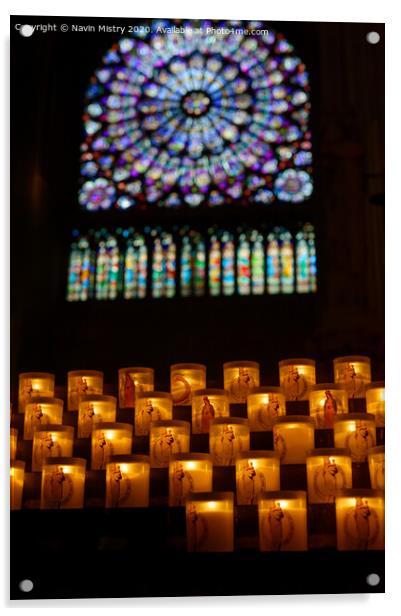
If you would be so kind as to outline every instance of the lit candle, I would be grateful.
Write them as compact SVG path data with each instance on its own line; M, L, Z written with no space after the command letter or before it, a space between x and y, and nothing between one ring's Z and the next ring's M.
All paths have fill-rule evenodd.
M154 372L153 368L143 367L129 367L119 369L119 404L120 408L134 408L135 406L136 395L142 392L146 392L154 390Z
M236 473L237 505L253 505L257 504L258 498L264 491L276 491L280 490L280 462L278 454L272 451L247 451L238 455L236 459Z
M385 388L383 380L382 382L374 382L366 387L366 402L367 412L375 416L375 422L377 427L385 427Z
M62 425L63 417L63 407L64 401L58 398L40 397L26 404L25 408L24 425L24 440L33 440L34 427L46 424Z
M347 392L338 385L331 383L324 383L311 386L309 397L310 415L315 419L315 427L318 429L329 429L333 428L334 417L338 414L344 413L348 413L348 397Z
M229 400L233 403L245 403L248 395L252 389L260 386L260 367L258 362L250 361L232 361L223 364L224 378L224 387L229 393Z
M256 431L272 431L273 420L280 416L286 415L286 406L285 397L280 387L274 387L266 386L253 389L247 398L247 410L249 425L251 432Z
M349 398L361 398L365 397L365 386L371 382L371 363L369 357L361 356L346 356L334 359L334 376L335 382L341 385L347 392Z
M192 392L206 387L206 367L202 364L175 364L171 366L170 371L171 390L174 405L187 405L191 404L192 396Z
M136 397L135 420L135 435L148 435L150 430L150 425L152 421L168 420L172 420L173 404L173 400L171 394L163 392L151 391L148 392L138 393Z
M68 410L78 410L79 406L79 402L82 395L95 394L103 394L103 372L91 370L80 370L78 371L68 371Z
M85 438L90 437L94 426L99 423L113 423L116 419L116 413L117 399L113 396L97 394L87 394L81 396L79 401L78 416L78 438Z
M32 471L41 471L43 464L48 458L59 457L72 457L73 447L74 427L48 424L34 427L32 458Z
M209 445L214 465L219 466L227 466L234 465L237 454L250 449L250 435L248 421L242 418L231 418L219 418L215 419L210 422L210 428Z
M298 358L279 361L279 366L280 384L287 401L308 400L310 387L316 383L316 374L315 361L310 359Z
M259 498L258 505L259 529L259 542L261 551L307 551L307 521L306 492L302 491L278 491L276 492L266 492Z
M186 505L187 537L187 548L189 552L232 552L234 548L234 519L233 492L204 492L202 493L193 493L187 498Z
M176 420L161 421L152 422L150 429L150 453L151 467L168 467L171 458L173 454L184 453L189 453L190 435L190 423L186 421Z
M16 459L17 450L18 436L18 430L14 428L10 428L10 460L12 461Z
M169 463L169 506L183 506L189 494L195 492L210 492L212 489L213 465L211 456L207 454L192 453L186 454L177 454L172 456Z
M352 488L352 462L349 450L338 448L328 448L326 449L313 449L308 453L307 462L307 471L308 501L312 504L319 504L334 503L337 492L345 488Z
M385 490L385 447L381 446L372 448L368 452L368 461L370 478L371 486L374 489Z
M25 461L15 460L10 463L10 510L21 510L24 482L25 468Z
M193 392L192 401L192 430L194 434L205 433L209 433L210 423L211 420L219 417L229 417L229 401L228 392L223 389L202 389Z
M117 455L110 458L106 468L106 508L118 508L149 507L149 485L150 469L149 456L139 455Z
M350 450L353 462L363 462L367 460L367 456L368 450L376 445L376 437L375 420L374 415L358 413L338 415L334 420L334 439L335 447L346 448Z
M306 464L307 451L314 448L314 419L307 416L294 416L280 417L274 421L273 428L274 449L279 455L281 464Z
M85 475L86 469L86 460L81 458L63 457L58 458L49 459L43 464L41 490L41 509L82 509L84 505Z
M133 429L132 425L123 423L115 423L109 422L107 423L100 423L95 425L92 430L92 445L91 466L92 470L106 469L106 465L112 455L120 455L131 454L132 448L132 435Z
M19 412L24 412L26 403L30 402L33 399L39 397L54 397L55 379L55 375L48 373L38 373L32 372L30 373L23 373L19 374L19 383L18 406Z
M336 496L336 511L337 545L338 550L384 550L384 494L381 490L358 489L351 490L344 490Z

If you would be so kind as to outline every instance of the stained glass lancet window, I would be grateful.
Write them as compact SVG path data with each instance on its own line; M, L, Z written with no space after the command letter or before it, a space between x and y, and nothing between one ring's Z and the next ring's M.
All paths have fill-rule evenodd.
M153 243L152 279L152 297L157 298L166 297L170 298L175 296L176 288L176 246L171 234L162 232L155 237Z
M93 285L93 275L95 269L93 263L93 254L88 239L82 236L78 241L74 241L71 247L70 253L68 279L67 298L68 301L84 301L90 298Z
M124 281L124 299L143 298L146 296L147 284L147 270L148 260L147 247L143 235L137 235L135 238L128 241L125 256Z
M302 231L299 231L296 236L296 269L297 291L299 293L307 293L316 291L316 262L315 239L314 231L312 225L306 224Z
M102 300L105 299L115 299L118 294L118 288L120 267L119 250L116 238L110 235L109 237L100 239L97 250L96 267L96 299Z

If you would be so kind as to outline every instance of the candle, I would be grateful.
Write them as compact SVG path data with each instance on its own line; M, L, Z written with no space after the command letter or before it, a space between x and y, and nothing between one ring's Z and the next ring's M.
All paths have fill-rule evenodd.
M32 471L41 471L43 464L47 458L58 457L72 457L73 448L74 428L70 426L48 424L34 427L32 457Z
M228 392L223 389L202 389L193 392L192 401L192 430L194 434L204 433L208 433L210 428L210 421L215 418L222 417L228 417L230 413L229 410L229 401Z
M54 397L55 379L54 374L35 372L23 373L19 374L18 410L22 413L25 409L25 405L33 399L39 397Z
M367 412L375 416L375 422L377 427L385 427L385 390L384 381L379 382L374 382L366 387L366 402Z
M108 422L96 424L93 428L92 433L92 445L91 466L92 470L106 469L106 466L111 456L116 455L131 454L132 446L132 435L133 429L132 425L123 423L116 423Z
M259 542L261 551L307 551L307 520L306 493L303 491L278 491L276 492L266 492L259 498L258 505L259 531Z
M312 385L309 394L309 402L310 416L314 418L315 422L315 427L319 429L322 428L326 430L333 427L334 417L339 413L348 413L348 396L346 391L334 383L320 383L317 385Z
M276 491L280 490L280 462L278 454L272 451L247 451L237 455L236 462L237 505L253 505L257 504L258 498L264 491Z
M18 430L14 428L10 428L10 460L12 461L16 459L17 450L18 436Z
M334 420L334 439L335 447L344 447L350 450L353 462L366 462L368 450L376 445L376 437L375 420L374 415L358 413L338 415Z
M169 506L183 506L189 494L195 492L210 492L212 489L213 465L211 456L207 454L192 453L186 454L175 454L170 458L169 467Z
M48 424L61 425L63 418L63 408L64 400L57 398L43 397L39 397L34 400L27 403L25 407L24 426L24 440L32 440L33 436L34 428L43 424Z
M134 408L135 406L136 394L143 392L152 391L154 388L154 372L153 368L143 367L129 367L127 368L121 368L118 373L119 375L119 404L120 408Z
M315 361L310 359L297 358L279 361L279 366L280 384L287 401L308 400L310 387L316 383L316 376Z
M224 378L224 387L229 393L229 400L233 403L245 403L248 395L253 388L259 387L260 381L260 367L258 362L250 361L232 361L223 364Z
M94 426L99 423L113 423L116 419L116 413L117 399L113 396L94 394L87 394L80 397L78 411L78 438L83 438L90 437Z
M349 450L341 448L328 448L326 449L313 449L308 453L307 460L307 471L308 501L312 504L319 504L334 503L337 492L345 488L352 488L352 462Z
M68 371L68 410L78 410L79 406L79 402L82 395L95 394L103 394L103 372L91 370L81 370L79 371Z
M334 359L334 376L335 382L341 385L347 392L349 398L361 398L365 397L365 386L371 382L371 365L369 357L361 356L346 356Z
M184 453L189 453L190 435L190 423L186 421L177 420L153 421L150 427L150 451L151 467L168 467L171 458L173 454Z
M279 455L281 464L306 464L307 451L314 448L314 419L307 416L294 416L280 417L274 421L273 428L274 449Z
M247 396L247 410L249 425L251 431L272 431L273 420L280 416L286 415L286 408L285 397L280 387L272 387L257 387Z
M81 458L65 457L49 459L43 464L41 490L41 509L82 509L84 505L84 499L86 460Z
M175 364L171 366L170 371L171 390L174 405L187 405L191 404L192 392L206 387L206 366L199 364L189 364Z
M336 511L337 545L338 550L384 550L384 494L381 490L358 489L351 490L344 490L336 496Z
M10 510L21 510L24 482L25 468L25 461L15 460L10 463Z
M136 397L135 420L135 434L140 435L148 435L150 430L150 425L152 421L168 420L172 420L172 411L173 403L171 394L163 392L151 391L148 392L138 393Z
M243 451L248 451L250 447L250 434L247 420L242 418L218 418L210 421L210 427L209 446L214 465L221 466L227 466L234 465L236 456Z
M150 469L149 456L139 455L117 455L110 458L106 468L106 508L118 508L149 507L149 485Z
M368 450L368 462L371 486L374 489L385 490L385 446L379 446L379 447L375 447Z
M189 552L232 552L234 548L234 521L233 492L203 492L201 493L193 493L187 498L186 505L187 537L187 548Z

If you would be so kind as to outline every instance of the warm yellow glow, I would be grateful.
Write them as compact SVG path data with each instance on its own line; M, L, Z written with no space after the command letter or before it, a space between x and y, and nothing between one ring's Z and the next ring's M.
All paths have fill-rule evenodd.
M115 437L116 436L115 431L107 431L106 430L105 435L106 440L108 440L112 441Z
M213 510L217 508L218 504L216 501L209 501L208 500L207 505L208 508Z

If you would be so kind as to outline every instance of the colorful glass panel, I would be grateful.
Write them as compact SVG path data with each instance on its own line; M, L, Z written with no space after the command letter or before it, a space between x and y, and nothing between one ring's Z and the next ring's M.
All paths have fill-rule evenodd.
M249 295L251 290L251 266L250 259L251 255L249 242L247 240L244 235L240 235L237 253L237 273L238 293L241 295Z

